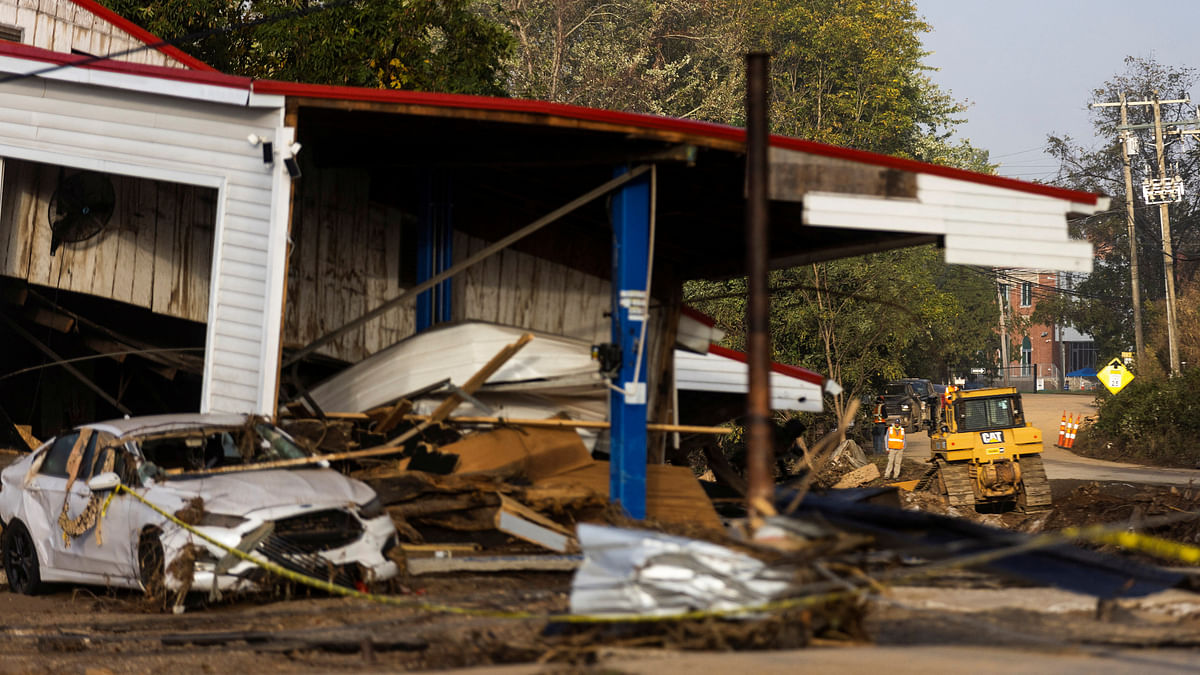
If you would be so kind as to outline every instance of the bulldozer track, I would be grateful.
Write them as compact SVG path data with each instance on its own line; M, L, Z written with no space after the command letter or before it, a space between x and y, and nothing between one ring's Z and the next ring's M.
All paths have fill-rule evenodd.
M912 491L921 491L930 490L935 486L936 478L938 474L938 467L935 465L929 468L921 477Z
M1018 496L1018 506L1027 512L1048 509L1051 505L1051 489L1045 472L1042 458L1038 454L1019 458L1022 481L1022 488Z
M936 463L946 501L949 506L973 506L975 502L975 495L971 483L969 468L966 463L950 464L939 458Z

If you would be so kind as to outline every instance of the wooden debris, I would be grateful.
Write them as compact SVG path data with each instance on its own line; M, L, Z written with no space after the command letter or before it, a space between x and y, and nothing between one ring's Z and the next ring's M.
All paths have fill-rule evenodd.
M647 518L661 522L689 524L716 530L723 530L723 525L710 500L689 468L657 464L647 465L646 504ZM569 488L587 490L607 500L609 495L610 473L610 463L597 461L587 466L534 482L534 488Z
M396 427L400 422L404 421L405 415L410 412L413 406L412 400L402 399L390 408L375 427L375 431L382 434L386 434Z
M466 382L459 389L468 395L473 394L497 371L534 338L532 333L525 333L518 340L502 349ZM455 392L442 402L427 419L403 434L386 443L385 448L399 446L430 426L439 423L446 418L465 400L460 393Z
M32 435L32 429L31 425L14 425L16 430L31 452L41 446L42 442Z
M420 544L404 543L399 546L406 554L419 553L427 553L446 552L450 553L463 552L478 552L482 547L480 544L472 542L464 543L426 543Z
M593 461L578 433L572 430L534 429L518 430L506 428L468 436L460 441L441 447L440 452L459 456L453 472L460 474L488 471L517 474L534 481L590 465Z
M840 480L833 486L836 489L852 488L864 485L880 477L879 467L872 463L869 463L842 476Z
M495 528L504 533L557 552L564 553L570 550L578 550L578 544L570 531L551 520L507 497L500 496L501 502L495 517Z

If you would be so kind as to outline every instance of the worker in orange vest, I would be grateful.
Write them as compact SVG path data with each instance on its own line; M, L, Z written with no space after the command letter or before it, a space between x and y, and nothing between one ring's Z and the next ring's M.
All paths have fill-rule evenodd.
M883 478L899 479L904 453L906 446L905 432L898 419L893 421L892 426L887 429L887 438L886 442L888 458L887 466Z
M873 425L873 444L874 454L879 455L885 454L885 438L887 431L887 410L885 405L883 395L878 395L875 400L875 404L872 417Z

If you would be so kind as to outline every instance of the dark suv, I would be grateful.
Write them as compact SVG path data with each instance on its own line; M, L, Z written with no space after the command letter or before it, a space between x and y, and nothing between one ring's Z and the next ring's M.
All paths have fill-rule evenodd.
M890 417L899 417L903 426L910 432L918 431L922 426L931 426L934 420L937 408L937 395L931 382L927 379L915 378L903 378L886 383L882 394Z

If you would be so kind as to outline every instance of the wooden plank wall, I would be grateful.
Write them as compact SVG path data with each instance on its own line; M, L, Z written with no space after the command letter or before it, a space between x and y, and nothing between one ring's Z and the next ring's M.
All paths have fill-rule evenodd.
M215 213L216 190L121 176L112 176L116 205L112 217L101 234L83 242L61 244L55 256L50 256L49 202L60 179L60 167L8 159L4 163L3 201L0 205L0 274L40 285L99 296L151 309L157 313L202 322L207 319Z
M0 22L24 28L23 44L63 53L70 53L72 49L95 56L103 56L128 50L143 44L128 33L69 0L0 0ZM182 68L187 66L154 49L144 49L114 59L134 63Z
M611 304L609 281L583 273L571 267L507 248L467 270L453 280L453 317L457 320L468 319L483 320L578 338L596 343L610 341L610 320L605 315ZM487 242L456 230L453 243L455 264L484 248Z
M305 168L302 180L297 182L293 206L286 306L284 320L284 347L299 348L401 293L400 276L401 211L369 201L369 176L362 170ZM319 352L353 363L415 332L412 304L345 334Z

